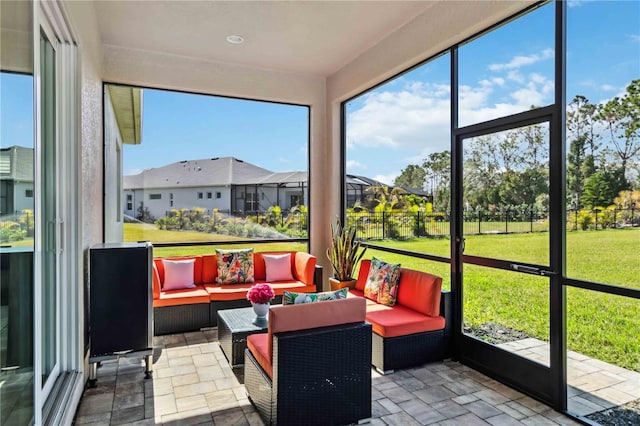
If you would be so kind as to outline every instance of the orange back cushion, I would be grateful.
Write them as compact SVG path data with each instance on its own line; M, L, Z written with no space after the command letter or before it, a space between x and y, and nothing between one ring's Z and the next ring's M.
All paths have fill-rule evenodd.
M314 277L317 260L315 256L305 252L295 252L292 254L293 268L293 277L298 280L303 282L308 285L314 285Z
M427 315L435 317L439 316L442 278L428 273L409 269L401 268L398 292L397 303Z
M217 256L214 254L210 255L202 255L202 283L214 283L217 275Z
M369 272L371 263L372 260L366 259L361 261L358 275L355 287L357 290L364 291L364 290Z
M154 260L152 267L152 283L153 299L159 299L160 296L161 286L160 278L157 266L156 267L156 263Z
M269 311L268 328L268 348L269 360L272 361L272 344L273 333L301 330L349 323L362 322L365 320L366 310L366 302L364 298L355 297L345 299L325 301L316 303L312 303L293 305L276 305L271 307Z
M264 253L254 252L253 258L254 260L254 279L257 281L266 281L266 269L265 262L263 256Z

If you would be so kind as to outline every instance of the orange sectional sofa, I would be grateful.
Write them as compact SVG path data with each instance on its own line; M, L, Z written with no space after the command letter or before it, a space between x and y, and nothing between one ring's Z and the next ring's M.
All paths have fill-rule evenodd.
M449 355L452 330L452 300L450 292L441 290L442 278L424 272L401 268L396 305L392 306L383 305L366 298L366 321L372 325L372 364L381 372L389 372L397 368L406 368L445 358ZM371 263L371 260L362 260L355 288L350 290L350 297L364 297L364 290Z
M247 290L252 286L259 283L267 283L274 289L276 296L275 303L281 302L283 291L288 290L299 292L315 292L322 291L322 268L316 264L316 258L308 253L301 252L255 252L254 257L254 283L234 284L216 284L217 270L217 258L215 254L174 257L168 257L167 260L179 260L194 259L194 280L195 288L172 290L163 290L165 271L162 257L155 258L152 266L153 282L154 333L158 335L197 330L201 328L217 326L217 310L251 306L246 297ZM291 253L292 281L266 282L266 270L263 254L285 254Z

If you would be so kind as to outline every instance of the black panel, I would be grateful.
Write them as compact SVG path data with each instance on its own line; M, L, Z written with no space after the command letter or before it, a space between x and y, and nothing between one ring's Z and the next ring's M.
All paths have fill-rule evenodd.
M153 334L152 319L152 300L151 277L152 247L147 243L123 243L119 244L101 244L90 249L90 279L89 283L90 301L90 323L91 357L129 350L143 350L151 347Z
M460 355L460 361L520 391L552 405L551 391L552 385L550 368L535 362L470 337L462 336L464 348Z

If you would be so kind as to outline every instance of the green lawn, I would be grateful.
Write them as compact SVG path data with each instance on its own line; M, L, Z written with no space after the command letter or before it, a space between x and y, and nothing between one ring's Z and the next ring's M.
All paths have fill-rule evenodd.
M567 339L569 349L636 371L640 371L640 340L637 335L640 328L640 300L608 295L575 288L567 288ZM466 324L496 323L520 330L544 340L548 339L549 297L547 278L475 266L468 264L465 268L465 286L464 315ZM567 271L569 277L636 288L640 288L639 274L640 260L637 248L640 241L640 228L607 230L567 232ZM537 264L549 265L549 233L531 233L524 234L467 235L465 253ZM236 238L195 232L161 231L150 225L125 224L125 236L128 241L147 240L158 242L193 241L219 241L222 248L225 242ZM366 258L375 256L389 262L401 263L404 267L427 271L443 277L443 288L450 288L450 267L448 263L441 263L369 249ZM449 257L449 238L421 238L402 241L375 241L380 245ZM210 253L215 249L211 246L154 248L154 256L163 256ZM308 250L305 243L236 244L232 247L254 247L260 251L295 250Z
M124 241L137 241L148 240L154 242L168 243L189 241L196 242L202 242L206 241L215 242L220 242L220 246L191 246L169 247L154 247L153 252L155 256L174 256L187 255L206 254L214 252L216 247L225 248L231 247L229 244L225 245L225 242L238 240L238 237L190 231L158 230L154 225L148 224L136 224L128 223L124 225ZM264 243L260 242L259 244L234 244L232 248L247 248L254 247L260 251L307 251L307 244L295 242L289 243Z
M569 349L636 371L640 371L640 341L638 334L640 327L640 300L603 294L576 288L567 288L567 339ZM465 268L465 291L464 310L465 322L469 324L499 323L547 341L549 332L548 280L541 277L468 265ZM640 228L612 230L569 232L567 236L567 273L571 277L640 289L640 258L637 249L640 238ZM548 264L548 233L467 236L465 253L480 254L485 256ZM449 264L435 262L369 249L366 257L375 256L387 261L401 264L406 267L424 270L442 276L445 289L450 287ZM380 245L445 256L449 256L449 239L417 239L405 241L383 241Z

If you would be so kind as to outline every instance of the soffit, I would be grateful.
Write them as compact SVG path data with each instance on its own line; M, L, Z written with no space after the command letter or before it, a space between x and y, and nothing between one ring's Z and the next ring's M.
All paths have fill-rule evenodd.
M283 72L329 76L389 35L441 1L205 1L97 1L96 8L102 44L163 53ZM240 45L231 45L225 41L227 35L242 35L246 41Z
M141 144L142 106L142 89L125 86L108 85L107 88L116 119L123 143L128 144Z

